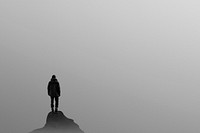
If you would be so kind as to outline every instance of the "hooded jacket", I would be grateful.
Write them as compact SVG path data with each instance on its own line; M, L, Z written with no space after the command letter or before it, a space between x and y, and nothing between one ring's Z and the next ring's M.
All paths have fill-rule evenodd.
M48 95L52 97L59 97L60 95L60 87L59 83L56 78L52 78L51 81L49 81L47 89L48 89Z

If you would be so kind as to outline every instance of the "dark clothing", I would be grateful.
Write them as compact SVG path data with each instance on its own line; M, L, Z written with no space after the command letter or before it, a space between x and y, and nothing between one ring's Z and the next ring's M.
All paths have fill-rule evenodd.
M48 86L48 95L54 97L59 97L60 95L60 86L58 81L56 80L58 79L51 79L51 81L49 81Z
M57 110L59 103L60 90L60 86L59 83L56 78L52 78L51 81L49 81L47 89L48 90L48 94L51 98L51 107L53 110L54 104L54 98L55 100L55 106Z
M58 108L59 102L59 97L51 97L51 108L53 108L54 106L54 98L55 100L55 107L57 108Z

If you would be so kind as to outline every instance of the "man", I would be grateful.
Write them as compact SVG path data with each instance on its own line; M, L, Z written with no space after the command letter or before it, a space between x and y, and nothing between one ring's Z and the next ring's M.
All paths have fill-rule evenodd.
M51 108L53 113L54 111L54 99L55 101L55 112L59 111L58 110L58 103L59 105L58 101L59 103L60 90L60 86L58 81L57 80L55 75L53 75L50 81L49 81L47 89L48 89L48 95L50 96L51 100Z

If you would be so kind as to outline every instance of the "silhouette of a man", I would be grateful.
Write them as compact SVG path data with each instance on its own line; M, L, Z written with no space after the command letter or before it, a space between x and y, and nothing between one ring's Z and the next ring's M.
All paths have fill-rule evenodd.
M55 101L55 112L59 111L58 110L59 99L60 93L60 86L58 81L57 80L55 75L53 75L50 81L49 81L47 89L48 89L48 95L50 96L51 100L51 108L53 113L54 111L54 99Z

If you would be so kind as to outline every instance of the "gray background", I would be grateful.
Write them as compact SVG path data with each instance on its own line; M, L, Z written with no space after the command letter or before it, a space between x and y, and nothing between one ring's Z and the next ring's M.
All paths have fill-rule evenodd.
M55 74L60 82L62 93L60 108L67 116L74 119L86 133L195 133L200 132L199 123L200 125L200 84L199 80L200 74L200 62L199 58L200 54L200 2L196 0L128 0L55 0L0 0L0 94L0 133L26 133L32 130L43 126L45 122L46 116L50 109L50 103L46 90L47 84L50 79L52 74Z

